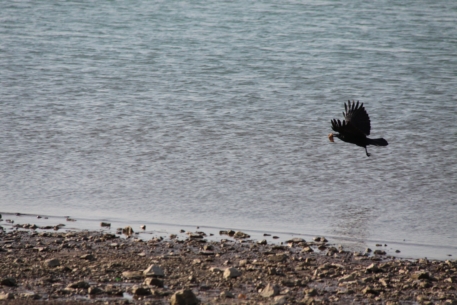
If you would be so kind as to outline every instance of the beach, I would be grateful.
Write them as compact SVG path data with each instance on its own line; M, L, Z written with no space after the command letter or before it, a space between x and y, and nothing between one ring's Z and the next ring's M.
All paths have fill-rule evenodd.
M93 303L110 304L392 304L457 304L457 260L404 259L385 254L384 246L354 252L318 236L307 240L297 237L286 240L265 234L265 239L252 239L250 235L240 231L223 230L218 234L208 233L201 230L181 230L146 239L137 234L143 228L127 226L121 229L111 229L110 223L100 223L100 230L68 230L65 223L43 226L27 223L8 223L3 219L0 232L0 299L7 304L89 304ZM74 219L66 218L68 224Z

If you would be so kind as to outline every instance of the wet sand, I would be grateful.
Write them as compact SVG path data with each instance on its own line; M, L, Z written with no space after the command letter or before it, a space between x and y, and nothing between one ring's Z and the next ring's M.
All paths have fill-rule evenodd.
M11 223L7 227L4 219L0 224L4 229L0 231L0 299L7 304L83 304L90 303L113 304L332 304L457 304L457 264L455 260L440 261L399 259L385 254L382 247L373 248L373 251L357 252L345 249L323 238L295 238L276 242L271 236L255 240L243 232L223 231L213 236L199 230L184 230L147 240L126 228L122 234L99 230L66 230L64 224L45 227L21 223Z

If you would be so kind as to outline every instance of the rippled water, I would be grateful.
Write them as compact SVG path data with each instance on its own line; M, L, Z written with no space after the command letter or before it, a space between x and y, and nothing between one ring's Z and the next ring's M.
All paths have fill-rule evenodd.
M13 211L104 218L113 217L157 222L321 234L362 239L375 239L457 247L457 26L457 1L443 1L308 2L282 1L249 2L245 1L155 1L1 2L0 9L0 208L4 213ZM389 142L389 147L369 147L372 157L366 157L363 148L340 142L332 145L327 139L331 118L342 118L343 104L348 98L363 101L372 120L372 137L385 137Z

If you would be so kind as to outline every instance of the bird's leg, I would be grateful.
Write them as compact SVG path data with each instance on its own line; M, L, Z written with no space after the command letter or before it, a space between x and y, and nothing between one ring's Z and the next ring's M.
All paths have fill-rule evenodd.
M372 154L369 154L366 147L364 147L366 152L366 154L368 157Z

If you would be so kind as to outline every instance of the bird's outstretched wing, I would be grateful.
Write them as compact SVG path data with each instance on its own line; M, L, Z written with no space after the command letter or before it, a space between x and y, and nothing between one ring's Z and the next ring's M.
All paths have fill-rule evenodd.
M369 117L364 107L362 102L360 104L358 100L356 104L354 101L349 101L345 106L345 111L343 114L345 119L342 125L352 125L363 133L367 136L370 135L371 126ZM332 124L333 126L333 121Z
M341 123L341 121L337 119L333 119L331 120L332 126L332 128L334 131L346 136L353 137L364 137L363 132L357 128L351 123L347 123L344 119Z

